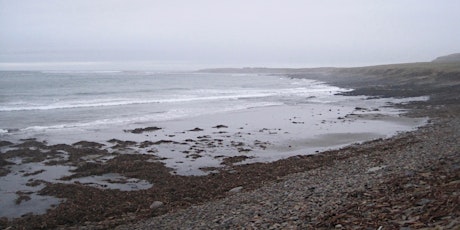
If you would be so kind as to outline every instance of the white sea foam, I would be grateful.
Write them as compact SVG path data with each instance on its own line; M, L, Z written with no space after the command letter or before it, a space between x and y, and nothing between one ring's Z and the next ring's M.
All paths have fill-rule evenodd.
M113 70L98 70L90 71L72 70L67 71L61 70L57 70L53 71L40 71L41 73L48 74L110 74L119 73L123 73L123 71Z
M340 92L342 89L335 87L320 87L307 88L303 87L274 90L260 90L256 89L248 90L217 90L219 89L194 90L187 92L190 95L171 95L171 98L158 98L150 99L132 98L134 99L126 98L75 100L53 102L46 104L28 104L21 102L10 103L0 107L0 112L24 111L37 110L47 110L64 109L81 108L98 107L117 106L141 104L168 103L174 103L200 101L230 100L234 99L251 98L257 98L275 96L303 96L307 97L313 95L325 93L330 94Z
M101 100L79 100L73 101L44 104L38 105L34 104L13 106L4 106L0 107L0 112L24 111L35 110L48 110L63 109L80 108L95 107L116 106L136 104L140 104L159 103L159 100L134 100L124 99L126 100L120 99L103 99Z
M2 101L0 101L0 125L3 129L14 130L7 133L3 130L3 135L15 135L22 132L40 132L46 130L73 129L89 129L93 127L116 125L126 125L145 122L169 120L207 114L284 104L313 103L317 100L334 101L334 94L346 90L328 85L313 80L281 78L276 76L265 76L250 74L237 75L225 74L131 72L92 72L58 71L56 72L29 72L25 75L19 72L0 73L0 89Z
M116 125L123 125L139 123L154 122L173 120L199 116L209 114L213 114L227 112L244 110L254 108L276 106L282 105L282 103L261 102L230 106L213 111L202 109L173 109L169 111L140 116L122 117L110 119L102 119L86 122L79 122L60 124L45 126L31 126L15 131L18 132L40 132L52 130L75 129L82 129L100 127L104 127Z

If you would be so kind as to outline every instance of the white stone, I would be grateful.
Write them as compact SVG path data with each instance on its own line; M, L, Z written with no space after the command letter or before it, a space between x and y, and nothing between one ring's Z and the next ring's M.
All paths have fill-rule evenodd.
M241 186L237 187L236 187L228 191L231 193L238 193L242 191L243 187Z
M151 209L156 209L161 207L165 204L163 202L159 201L154 201L150 206Z
M367 170L367 173L372 173L380 170L385 168L387 166L375 166L377 167L372 167Z

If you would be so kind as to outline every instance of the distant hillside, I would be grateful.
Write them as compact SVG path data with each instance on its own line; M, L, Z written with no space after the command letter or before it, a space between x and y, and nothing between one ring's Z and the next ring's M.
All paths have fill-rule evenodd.
M385 97L397 97L424 96L429 95L431 101L442 101L443 104L456 103L460 100L460 62L434 62L406 63L374 66L343 68L298 68L294 69L286 68L233 68L211 69L202 70L199 72L226 73L237 73L278 74L288 76L294 78L303 78L323 81L335 86L354 89L355 90L344 94L355 95L361 95ZM449 60L456 55L449 55Z
M460 53L455 53L448 55L439 57L432 61L432 62L439 63L450 63L459 62L460 64Z

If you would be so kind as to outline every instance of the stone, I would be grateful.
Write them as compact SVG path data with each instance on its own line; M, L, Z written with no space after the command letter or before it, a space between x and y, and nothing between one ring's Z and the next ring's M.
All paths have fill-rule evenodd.
M196 132L202 131L204 130L198 127L195 128L187 131Z
M150 209L157 209L163 206L164 204L163 202L159 201L155 201L150 205Z
M367 173L373 173L380 170L385 168L387 166L375 166L377 167L372 167L367 170Z
M416 205L421 206L423 206L432 202L432 200L424 198L420 200L416 203Z
M243 187L241 186L237 187L236 187L228 191L231 193L238 193L242 191Z

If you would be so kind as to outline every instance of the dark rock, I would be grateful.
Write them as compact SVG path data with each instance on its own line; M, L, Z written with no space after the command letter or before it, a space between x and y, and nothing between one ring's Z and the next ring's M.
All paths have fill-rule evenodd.
M197 127L195 128L187 131L197 132L200 131L203 131L203 129Z
M0 147L8 146L13 145L13 143L8 141L0 141Z
M136 134L138 134L146 132L151 132L160 130L163 128L155 127L147 127L145 128L137 128L133 130L125 130L125 132L130 132Z
M104 146L104 144L94 142L84 141L79 141L81 142L77 142L71 145L75 147L90 148L100 148Z

